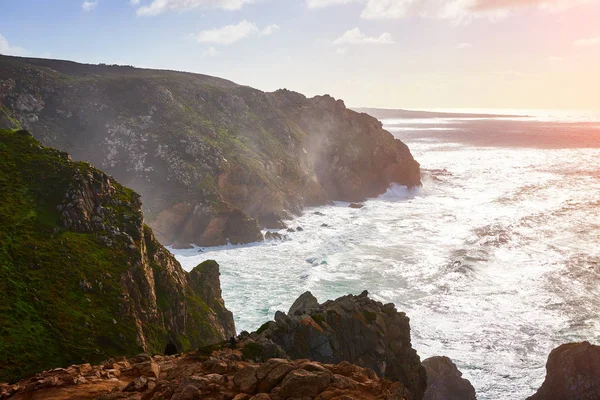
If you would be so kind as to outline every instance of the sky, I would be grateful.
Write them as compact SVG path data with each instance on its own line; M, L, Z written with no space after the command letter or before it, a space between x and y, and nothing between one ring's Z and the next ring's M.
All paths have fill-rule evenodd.
M454 108L600 109L600 0L0 0L0 54L71 60L88 63L126 64L142 67L188 71L217 76L267 91L286 88L308 95L328 94L342 99L350 106L421 109Z

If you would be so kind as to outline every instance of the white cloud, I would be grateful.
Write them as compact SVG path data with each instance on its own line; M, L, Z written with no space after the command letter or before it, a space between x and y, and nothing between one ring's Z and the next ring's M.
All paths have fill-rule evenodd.
M218 55L218 51L213 47L211 46L202 53L204 57L205 56L208 56L213 57L217 55Z
M589 47L593 46L600 45L600 36L596 36L598 37L593 37L576 40L574 43L574 46L579 47Z
M335 5L340 5L347 4L358 1L356 0L306 0L306 3L309 8L322 8Z
M244 20L235 25L229 25L218 28L210 29L202 31L193 37L200 43L211 43L223 45L230 45L248 37L253 35L268 36L273 34L275 30L279 29L279 25L269 25L261 30L255 23Z
M546 11L557 12L586 3L590 3L598 0L305 0L309 8L320 8L329 6L353 3L362 3L364 7L360 17L370 20L390 20L414 17L455 20L461 22L465 22L474 18L483 17L494 19L505 17L517 8L530 7L537 7Z
M29 54L29 52L25 49L20 47L14 46L9 45L9 44L6 38L0 34L0 54L6 55L21 56L25 56Z
M350 45L369 44L391 44L395 43L390 33L384 33L377 37L371 37L367 36L361 32L359 28L355 28L345 32L343 35L333 41L333 45L342 45L346 44Z
M274 24L270 25L269 25L262 30L261 30L260 34L264 36L269 36L273 34L276 30L280 29L280 27L278 25Z
M82 9L87 12L92 11L98 6L98 0L94 1L84 1L81 6Z
M133 5L139 5L141 1L142 0L130 0L130 4Z
M461 43L457 45L457 48L462 50L471 48L474 46L470 43Z
M341 47L336 49L336 54L341 55L342 55L346 54L347 50L347 48L345 47Z
M140 7L137 11L137 15L148 16L154 16L171 10L178 11L185 11L200 8L216 8L226 10L240 10L244 5L253 3L257 0L153 0L151 4Z

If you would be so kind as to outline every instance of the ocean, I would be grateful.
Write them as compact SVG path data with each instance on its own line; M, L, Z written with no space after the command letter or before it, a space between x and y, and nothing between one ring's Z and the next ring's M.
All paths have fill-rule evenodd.
M276 310L287 311L294 300L309 289L321 302L347 294L368 290L371 297L384 303L392 302L411 319L412 342L422 359L436 355L449 356L475 387L479 399L524 399L535 392L544 380L546 359L552 349L563 343L586 340L600 345L600 177L600 113L565 111L480 110L486 113L527 115L522 118L491 118L399 119L383 121L385 128L408 145L416 159L421 163L423 187L414 190L395 185L378 198L367 200L363 209L350 209L347 202L305 210L305 214L288 223L290 227L302 226L303 232L287 233L288 241L187 250L172 250L187 271L206 259L216 259L221 266L223 296L227 306L234 314L238 331L255 329L272 318Z

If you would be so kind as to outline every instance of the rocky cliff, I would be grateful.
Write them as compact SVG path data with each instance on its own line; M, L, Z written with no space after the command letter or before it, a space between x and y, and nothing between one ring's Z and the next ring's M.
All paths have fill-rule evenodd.
M225 307L220 294L218 265L212 261L201 264L188 275L171 254L159 244L143 221L140 197L88 163L72 161L67 153L43 147L27 131L0 131L0 381L11 380L48 368L84 362L97 362L113 355L131 355L143 351L162 352L171 338L182 350L223 340L235 333L232 315Z
M301 211L304 206L320 204L333 200L354 201L382 194L392 182L410 186L420 185L420 171L407 146L385 131L377 119L347 109L342 101L324 95L309 99L299 94L285 90L267 93L217 78L195 74L99 65L85 65L63 61L17 58L0 56L0 126L19 126L27 128L43 143L71 153L74 158L91 162L142 194L146 217L162 243L213 245L254 241L262 238L259 227L281 227L281 219Z
M384 305L368 298L367 291L358 296L349 295L321 304L308 292L297 299L287 314L280 312L276 313L275 320L267 323L249 337L242 353L251 359L264 360L274 357L288 357L294 359L308 359L325 363L337 363L345 361L373 370L378 376L394 381L400 381L407 391L403 395L408 399L418 400L423 398L427 377L418 355L411 345L409 318L396 310L393 304Z

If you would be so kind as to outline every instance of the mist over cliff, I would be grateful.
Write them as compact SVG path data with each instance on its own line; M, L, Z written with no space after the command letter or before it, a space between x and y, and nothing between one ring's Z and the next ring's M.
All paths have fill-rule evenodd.
M282 219L301 212L304 206L324 204L332 200L358 200L382 194L392 182L408 186L420 186L420 170L408 147L388 133L377 119L347 109L342 101L328 96L319 96L309 99L300 94L285 90L267 93L222 79L196 74L99 65L85 65L64 61L2 57L0 61L0 126L27 128L43 143L69 152L76 159L89 161L142 194L146 218L162 243L212 245L249 242L263 239L259 227L281 227Z

